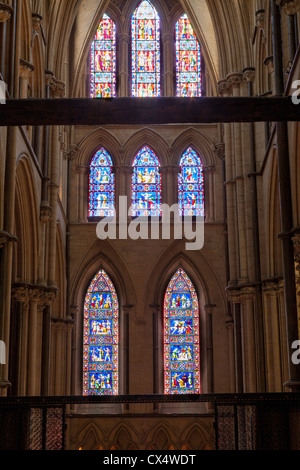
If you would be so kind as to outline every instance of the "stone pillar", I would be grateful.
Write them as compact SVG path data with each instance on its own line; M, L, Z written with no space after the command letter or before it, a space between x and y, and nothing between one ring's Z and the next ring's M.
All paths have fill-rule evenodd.
M32 81L32 73L34 69L34 66L28 62L21 58L20 63L20 98L23 99L27 99L28 97L28 88Z
M206 319L206 334L207 342L206 340L207 348L206 346L207 354L207 393L214 393L214 367L213 344L213 312L216 305L205 305Z
M235 393L244 393L243 362L242 334L241 310L240 297L240 290L235 290L227 289L227 297L231 304L231 308L233 313L233 323L234 327L233 331L234 341L234 357L235 379Z
M245 288L241 290L242 312L242 323L243 335L242 339L243 343L244 369L244 391L248 393L257 393L257 349L254 319L254 312L255 292L255 288Z
M88 199L87 201L88 191L88 187L87 183L89 171L89 167L82 165L77 165L76 172L78 176L77 182L78 180L78 221L81 223L87 223L87 207Z
M300 233L297 233L293 238L294 249L295 257L295 271L296 285L297 305L298 327L298 336L300 339Z
M37 332L38 310L38 305L39 299L35 296L30 299L29 306L29 329L28 352L28 371L27 392L28 396L36 396L39 394L37 390L38 388L37 365L38 365L37 346Z
M71 381L72 377L72 338L73 332L76 322L76 314L73 313L75 312L69 311L69 315L67 316L66 325L66 374L65 391L66 395L71 395L72 393Z
M245 205L244 182L242 139L242 123L233 123L234 139L234 150L235 172L234 178L236 182L237 215L238 238L239 254L239 282L243 283L248 281L247 250L247 246L245 220ZM233 93L233 97L241 97L240 87L242 82L243 75L239 73L235 73L228 75L227 79L232 87Z
M267 68L268 73L270 76L270 82L271 90L274 95L275 91L275 81L274 66L273 55L270 55L264 59L264 64Z
M51 220L52 214L52 209L47 203L42 201L40 209L40 229L41 239L39 255L38 272L38 284L46 286L45 260L46 252L46 227L47 223Z
M225 180L227 207L227 216L228 238L229 267L230 277L229 286L235 286L238 282L237 247L236 238L237 238L236 227L237 223L236 218L235 185L233 165L233 150L232 146L233 136L233 124L227 122L224 126L224 140L226 157L225 160L225 164L226 182ZM218 83L218 91L220 96L225 96L227 97L231 95L232 88L229 82L225 78Z
M163 64L163 68L164 72L163 77L163 96L176 96L176 89L174 93L174 53L175 55L174 46L174 38L172 33L166 33L162 35L163 52L164 50L163 59L164 57Z
M11 19L13 13L13 9L7 4L1 3L0 6L0 74L1 74L4 81L6 81L6 43L7 27L7 23L9 23Z
M208 216L206 216L206 222L214 222L215 220L215 215L214 186L214 177L215 167L213 164L212 166L208 166L203 168L204 176L206 184L205 185L206 190L205 195L205 206L206 212L204 213Z
M119 97L126 97L131 96L129 89L129 77L128 70L131 68L128 62L129 52L130 36L126 33L122 33L118 35L119 49L119 58L120 56L119 65L119 89L117 93Z
M265 348L266 370L267 392L282 392L283 390L282 384L283 380L281 368L281 351L279 311L279 300L278 296L279 288L278 283L270 281L264 283L263 289L265 304L264 314L265 336Z
M229 370L230 374L229 381L230 385L229 392L234 394L235 390L235 366L234 345L234 323L232 315L231 314L227 316L225 321L228 333L228 337L229 353L228 357L229 361Z

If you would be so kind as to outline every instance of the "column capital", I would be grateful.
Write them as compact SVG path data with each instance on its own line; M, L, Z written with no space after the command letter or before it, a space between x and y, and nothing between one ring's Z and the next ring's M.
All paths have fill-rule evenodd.
M228 80L226 78L221 80L218 83L218 93L220 96L229 95L232 91L232 87Z
M260 9L256 11L255 15L256 19L256 23L255 23L258 30L264 30L265 24L265 9Z
M243 76L243 74L238 72L236 72L228 74L226 78L232 87L233 88L239 88L242 82Z
M65 82L62 81L57 79L51 71L46 71L45 74L46 80L46 84L49 88L50 92L50 97L53 98L63 98L65 95Z
M78 145L74 144L70 144L68 151L63 151L63 157L65 160L74 161L77 159L79 152L80 148Z
M32 72L34 71L35 67L30 63L23 59L20 59L20 77L28 81L30 80L32 76Z
M3 231L0 231L0 249L3 248L6 243L11 242L16 242L19 240L14 236L12 235L7 232Z
M271 56L269 56L265 58L263 64L264 62L264 64L267 68L268 69L268 73L270 74L274 72L274 62L272 54Z
M125 42L129 44L130 42L130 35L126 33L122 32L123 33L119 33L118 36L119 41Z
M213 149L214 154L215 152L216 157L222 160L226 159L225 158L225 143L219 143L215 144L215 145Z
M276 0L276 4L281 7L284 13L288 15L293 15L300 11L300 0Z
M37 13L32 13L32 20L33 30L37 32L38 33L40 32L41 24L43 17Z
M10 21L14 10L10 5L0 2L0 23L7 23Z
M89 173L89 167L84 165L78 165L76 168L76 173L82 175L88 175Z
M43 223L47 223L52 217L52 209L48 203L43 203L42 201L40 208L40 221Z
M243 71L243 78L248 82L249 82L253 83L255 79L255 68L253 67L246 67Z

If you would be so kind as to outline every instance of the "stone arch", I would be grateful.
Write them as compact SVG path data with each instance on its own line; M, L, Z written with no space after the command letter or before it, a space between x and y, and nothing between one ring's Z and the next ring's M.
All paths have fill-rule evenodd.
M16 200L15 207L16 215L15 219L16 223L16 234L18 241L14 248L15 267L19 270L14 272L15 281L31 283L34 284L37 279L39 244L38 213L36 189L32 169L28 155L21 155L18 160L16 171ZM25 187L28 191L23 191Z
M165 140L154 130L147 128L143 128L130 137L124 145L124 155L123 160L125 164L131 166L134 159L138 152L146 145L150 147L154 152L157 156L162 166L167 165L169 160L168 153L168 146Z
M90 133L84 137L77 147L78 151L76 165L89 167L91 160L96 152L101 148L104 147L110 155L115 166L121 163L121 158L120 153L121 145L120 141L108 130L102 128L98 128Z
M164 423L160 422L153 426L149 431L147 435L147 450L174 450L177 448L176 441L177 441L172 429L167 423L163 422Z
M160 18L161 34L164 34L168 29L168 13L169 15L168 9L164 2L161 2L157 0L149 0L153 6L156 10ZM130 24L132 16L142 0L132 0L127 2L125 7L123 11L124 19L124 32L130 31Z
M194 128L188 128L181 133L172 143L172 157L175 164L178 165L182 156L185 150L189 147L193 147L194 149L199 155L203 163L203 166L213 166L216 164L215 147L214 143L206 136L201 133Z
M200 423L190 425L187 429L186 428L180 437L181 446L182 450L214 450L214 441L213 443L214 436L210 435L208 431L203 424L199 422Z
M111 280L116 290L118 296L119 306L120 349L120 363L119 370L120 384L119 389L122 391L125 387L123 370L125 370L124 358L122 354L124 337L123 330L124 312L127 306L135 306L135 296L132 282L126 267L117 252L115 251L110 242L97 240L84 252L70 285L70 296L71 302L78 310L78 316L76 334L76 343L77 343L75 364L73 364L77 393L81 395L82 389L82 366L83 311L85 295L88 288L93 278L100 269L104 269Z
M277 151L275 147L272 154L273 158L270 174L268 197L269 204L268 205L268 224L267 228L268 232L267 245L269 248L269 254L268 258L269 266L269 277L275 277L282 274L282 266L281 243L277 235L281 232L280 211L280 206L278 186L278 176Z
M123 424L117 426L110 434L109 439L111 439L111 442L108 446L110 450L123 450L128 451L133 450L137 450L138 448L137 444L133 441L132 434L134 431L131 426L127 425Z
M103 441L104 443L104 437L101 431L98 427L93 421L89 421L89 423L82 429L79 432L73 441L73 450L93 451L94 450L104 450Z

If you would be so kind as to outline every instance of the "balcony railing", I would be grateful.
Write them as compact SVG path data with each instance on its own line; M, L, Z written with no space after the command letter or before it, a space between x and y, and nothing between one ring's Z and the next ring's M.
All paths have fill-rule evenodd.
M92 405L113 405L122 404L128 407L132 404L153 404L157 412L158 404L194 403L197 407L197 403L207 404L214 416L215 450L300 450L300 393L263 393L261 394L214 394L192 395L151 395L119 396L67 397L0 397L0 450L51 450L56 451L69 449L66 440L66 420L72 418L72 410L81 405L87 406ZM200 411L203 416L203 404Z

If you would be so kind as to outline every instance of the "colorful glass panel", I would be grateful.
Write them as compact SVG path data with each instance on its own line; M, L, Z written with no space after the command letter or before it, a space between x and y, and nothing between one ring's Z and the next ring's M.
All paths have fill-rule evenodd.
M199 43L195 35L191 24L186 14L184 14L176 24L176 58L177 94L178 97L200 97L202 92L201 73L201 52Z
M152 150L148 147L144 147L138 154L134 160L133 164L132 187L132 217L143 216L161 216L161 177L159 169L160 165L158 158Z
M139 6L136 10L132 18L132 97L155 97L160 96L160 23L159 17L155 9L149 1L145 0Z
M116 96L116 30L115 23L105 14L100 23L95 37L91 47L90 64L90 73L91 79L90 94L91 98L110 98Z
M204 216L204 189L203 168L201 160L197 154L192 148L188 148L182 157L180 163L181 171L178 178L179 202L179 216Z
M113 164L110 156L105 149L102 149L97 152L93 158L90 165L89 190L89 217L113 217L115 213L114 204L114 174L112 170Z
M117 295L114 287L110 279L104 270L100 270L94 278L88 289L85 299L84 308L84 327L83 350L83 395L118 395L118 370L119 328L118 324L119 320L119 307Z
M197 295L191 281L183 269L180 268L174 275L171 280L166 292L164 302L164 394L196 394L200 393L200 358L199 335L199 308Z

